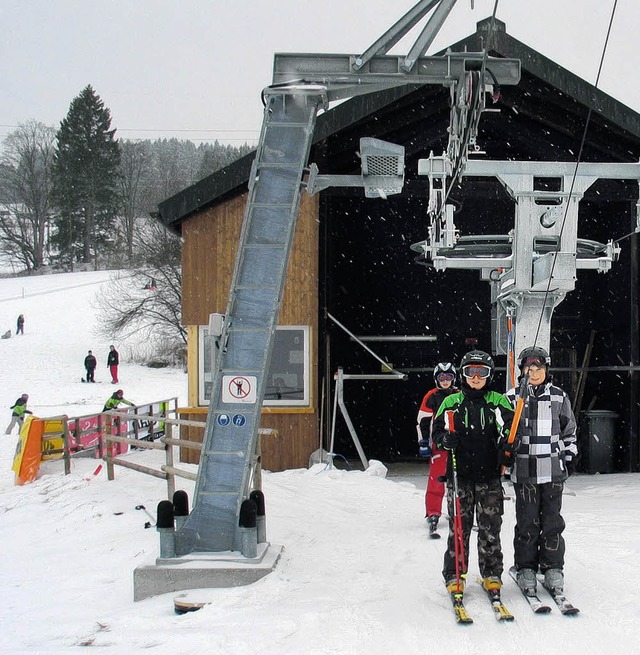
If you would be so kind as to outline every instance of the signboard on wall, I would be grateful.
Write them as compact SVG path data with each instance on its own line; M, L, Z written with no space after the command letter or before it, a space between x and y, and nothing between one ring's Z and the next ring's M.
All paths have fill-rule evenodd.
M310 406L309 326L279 326L276 330L270 368L265 379L265 387L264 406ZM215 339L209 338L209 326L199 326L199 404L206 405L210 402L216 360L217 346ZM232 395L229 387L230 379L223 383L222 392L223 402L256 402L256 398L245 393L252 385L241 385L241 397ZM226 379L234 376L222 376Z

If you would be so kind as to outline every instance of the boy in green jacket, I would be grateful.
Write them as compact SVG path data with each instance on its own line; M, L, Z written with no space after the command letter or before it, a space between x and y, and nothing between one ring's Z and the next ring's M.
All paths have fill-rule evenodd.
M478 529L478 555L480 572L485 590L499 592L502 584L503 560L500 537L503 509L503 492L501 482L501 466L514 413L506 397L491 388L495 367L493 360L485 351L473 350L463 357L460 366L461 391L447 397L440 406L433 423L432 436L438 447L452 452L447 469L447 492L449 517L454 517L455 495L453 481L454 465L457 481L465 557L458 570L466 574L468 561L469 543L475 511ZM450 518L448 545L444 558L443 575L448 591L453 594L462 594L465 580L456 576L454 528L453 518Z

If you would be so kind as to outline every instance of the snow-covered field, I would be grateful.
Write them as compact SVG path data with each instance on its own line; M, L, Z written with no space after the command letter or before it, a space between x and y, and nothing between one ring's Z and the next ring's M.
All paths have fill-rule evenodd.
M104 469L95 477L96 460L74 459L72 475L64 476L62 462L43 462L40 479L24 487L14 486L10 469L17 436L0 436L0 578L2 587L0 653L61 653L95 647L111 653L220 654L486 655L497 651L525 655L640 655L637 633L640 611L634 573L640 554L640 475L576 476L569 481L564 503L567 547L566 593L583 611L575 617L533 615L512 582L505 579L503 598L517 618L512 624L498 624L481 589L472 583L466 603L476 622L470 626L456 626L440 574L444 540L429 540L423 519L426 466L391 468L386 478L357 471L326 470L322 467L264 474L268 540L285 548L275 571L251 586L210 590L211 604L196 613L179 616L173 613L173 593L133 603L133 568L158 556L157 531L143 528L149 517L135 507L142 504L152 512L167 491L164 481L119 467L114 481L108 483ZM9 407L22 392L30 393L30 408L40 417L65 413L71 416L99 410L113 388L107 378L106 355L109 343L97 340L91 331L99 319L91 301L108 273L86 273L0 281L0 332L14 328L18 313L26 314L25 335L0 341L2 420L9 423ZM126 397L140 403L176 396L186 405L186 376L181 370L150 369L123 362L120 381ZM99 359L98 385L80 384L83 357L90 347ZM507 501L503 533L505 564L511 563L514 506ZM159 466L161 453L135 451L126 457ZM470 578L477 576L476 554L472 548ZM123 355L136 344L115 344ZM191 494L193 483L177 483Z

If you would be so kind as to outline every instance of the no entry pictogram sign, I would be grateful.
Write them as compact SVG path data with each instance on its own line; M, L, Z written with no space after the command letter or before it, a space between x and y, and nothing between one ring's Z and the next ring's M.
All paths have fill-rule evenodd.
M257 399L257 376L227 375L222 378L222 402L229 403L255 403Z

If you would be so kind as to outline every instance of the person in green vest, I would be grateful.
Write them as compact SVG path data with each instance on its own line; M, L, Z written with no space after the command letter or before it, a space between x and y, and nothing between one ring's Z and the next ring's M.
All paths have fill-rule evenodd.
M109 411L114 410L122 403L123 403L129 406L134 406L134 403L128 400L123 397L123 390L119 389L112 394L106 402L104 406L102 411Z
M25 414L32 414L32 412L27 409L28 394L22 394L10 408L12 410L12 416L11 421L6 430L5 433L7 435L11 434L16 423L17 423L20 429L24 422Z

